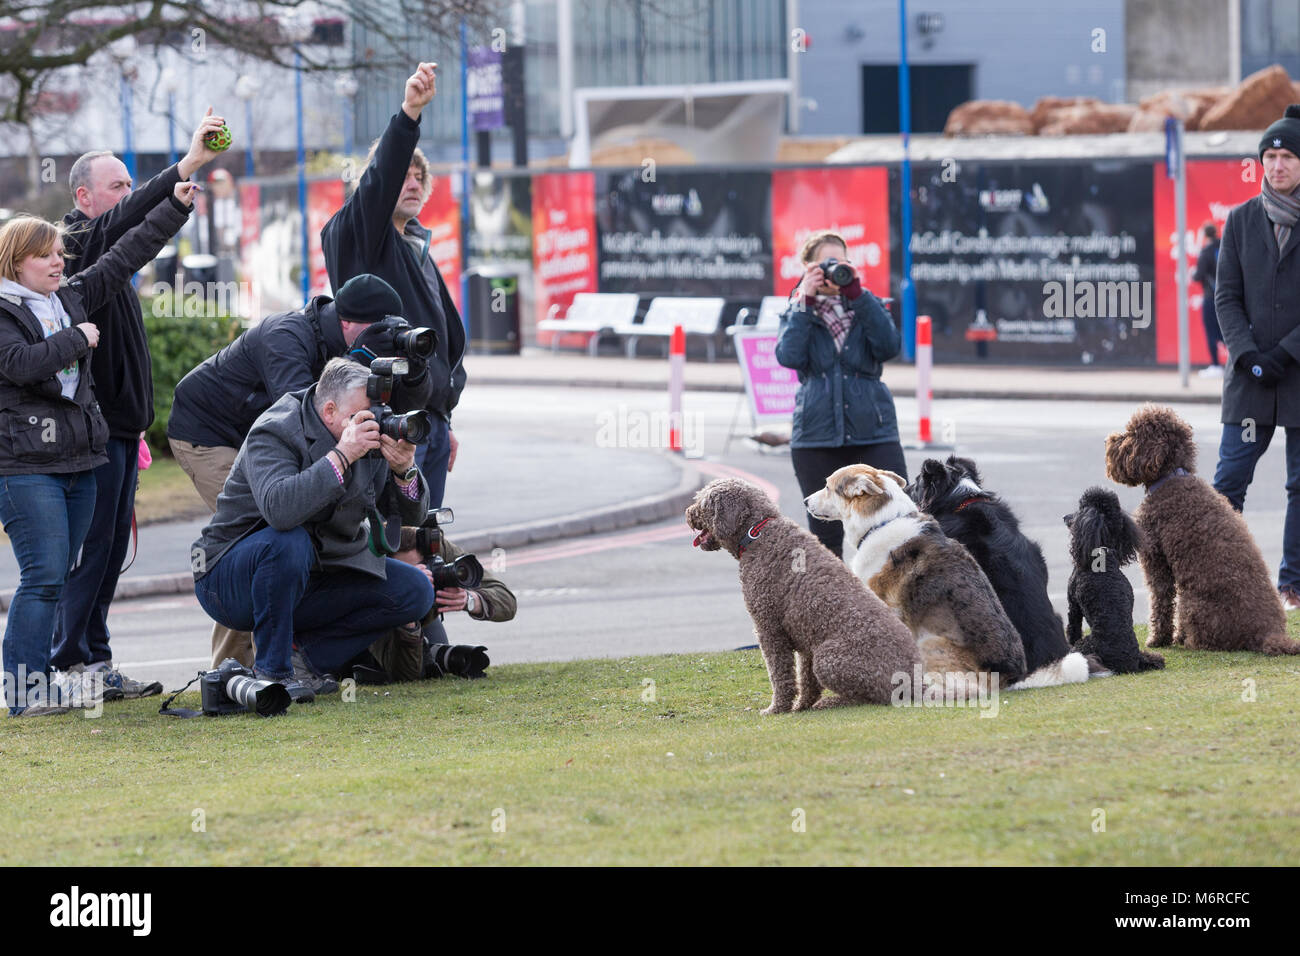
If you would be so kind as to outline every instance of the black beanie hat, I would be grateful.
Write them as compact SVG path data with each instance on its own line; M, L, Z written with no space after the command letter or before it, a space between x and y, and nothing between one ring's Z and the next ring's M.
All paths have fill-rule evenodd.
M1273 123L1265 132L1259 147L1259 155L1262 161L1264 151L1271 148L1285 148L1300 158L1300 104L1290 104L1285 111L1284 118Z
M381 320L388 315L402 316L403 307L401 299L396 292L387 282L372 274L361 274L350 279L339 289L334 303L340 320L367 324Z

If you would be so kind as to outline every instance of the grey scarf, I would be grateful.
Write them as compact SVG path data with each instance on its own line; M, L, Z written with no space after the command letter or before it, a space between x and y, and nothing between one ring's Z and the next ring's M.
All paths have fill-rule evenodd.
M1283 194L1275 190L1264 178L1262 189L1263 204L1267 216L1272 224L1279 250L1284 248L1291 232L1300 216L1300 201L1295 194Z

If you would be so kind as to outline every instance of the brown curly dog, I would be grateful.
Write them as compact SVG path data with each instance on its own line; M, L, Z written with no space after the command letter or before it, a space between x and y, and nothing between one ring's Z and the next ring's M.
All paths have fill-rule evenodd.
M687 524L699 533L693 543L704 550L724 549L738 559L743 594L769 674L773 695L765 714L860 703L889 704L893 693L911 701L912 676L921 661L911 632L856 576L811 533L780 514L774 503L758 487L737 478L716 479L699 491L686 512ZM833 691L838 696L820 699L823 688Z
M1197 650L1246 650L1274 654L1300 654L1300 644L1286 637L1286 616L1265 562L1242 516L1209 484L1193 473L1196 453L1192 428L1169 407L1145 405L1133 415L1124 430L1106 438L1106 468L1109 479L1128 486L1146 485L1146 496L1134 515L1144 540L1139 555L1150 596L1150 648L1174 644Z

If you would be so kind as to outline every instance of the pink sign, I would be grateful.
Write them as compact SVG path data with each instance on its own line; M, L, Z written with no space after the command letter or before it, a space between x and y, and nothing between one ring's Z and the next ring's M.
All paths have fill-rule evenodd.
M796 371L779 365L774 354L778 336L776 332L753 332L736 332L735 339L736 352L741 365L751 411L755 420L772 419L791 419L795 406L795 398L799 385Z

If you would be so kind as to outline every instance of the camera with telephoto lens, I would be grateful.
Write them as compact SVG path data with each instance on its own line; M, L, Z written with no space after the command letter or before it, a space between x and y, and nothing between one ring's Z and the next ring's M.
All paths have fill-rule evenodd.
M847 286L852 282L855 276L855 271L849 263L841 261L835 258L828 258L819 263L819 267L822 271L826 281L839 287Z
M205 672L200 679L202 710L205 715L214 716L244 712L252 712L264 717L281 715L287 712L291 702L289 693L282 683L256 679L254 673L232 658L226 658L216 670Z
M381 434L413 444L419 444L427 440L431 432L430 421L427 411L419 410L401 414L395 413L388 403L391 398L395 376L405 375L409 370L408 360L403 358L375 358L370 363L370 375L367 382L367 395L371 402L370 410L378 423ZM380 452L376 449L369 454L377 457Z
M481 563L475 555L469 553L463 554L448 562L441 557L440 546L442 535L440 524L451 524L455 515L450 508L437 508L429 511L424 522L416 531L415 547L426 560L426 565L432 576L435 589L448 589L452 588L473 589L481 585L484 571Z
M401 316L389 315L380 320L369 324L358 336L350 348L350 354L363 363L384 355L402 357L422 363L433 355L437 344L437 333L429 327L413 327Z

